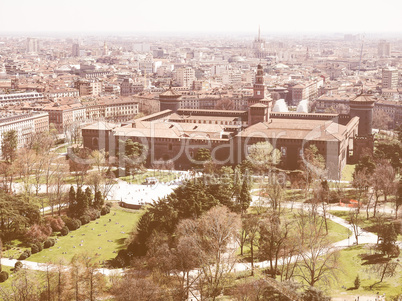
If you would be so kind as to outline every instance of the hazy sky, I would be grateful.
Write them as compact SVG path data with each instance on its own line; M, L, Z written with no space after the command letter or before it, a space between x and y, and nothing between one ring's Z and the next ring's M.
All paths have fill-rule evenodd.
M0 0L0 32L21 31L54 31L75 32L79 31L142 32L257 32L259 24L263 33L276 32L347 32L358 33L381 32L402 32L402 0L365 1L357 0L279 0L275 1L269 0L262 1L250 0L246 1L230 0L202 0L198 1L190 0L108 0L70 0L66 1L52 0Z

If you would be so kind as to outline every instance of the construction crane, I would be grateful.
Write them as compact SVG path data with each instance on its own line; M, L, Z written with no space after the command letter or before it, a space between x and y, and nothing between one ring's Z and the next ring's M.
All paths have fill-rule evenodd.
M364 39L365 35L363 33L362 37L362 41L360 53L359 65L357 75L359 77L360 70L361 68L361 64L363 51L364 43Z

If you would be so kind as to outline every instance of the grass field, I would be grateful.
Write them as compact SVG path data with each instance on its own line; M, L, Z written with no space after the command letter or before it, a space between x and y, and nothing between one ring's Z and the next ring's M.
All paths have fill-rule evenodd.
M343 181L347 181L351 182L353 179L353 173L355 169L355 165L353 165L347 164L342 171L341 180Z
M111 213L102 217L83 226L79 229L71 232L66 236L57 238L57 243L52 247L31 256L26 260L37 262L56 262L61 259L69 262L75 254L86 252L95 256L96 260L102 263L104 261L109 260L115 257L117 252L124 247L124 240L128 237L134 226L138 222L141 212L137 211L126 210L118 208L112 208Z
M354 246L340 251L340 261L338 277L338 283L333 282L329 291L332 296L359 295L359 296L370 295L372 296L378 292L381 295L385 294L388 298L396 295L402 293L402 278L400 277L402 270L401 266L397 267L396 273L392 277L384 278L383 282L377 284L370 288L374 284L380 281L380 275L374 271L372 264L365 264L359 255L371 252L368 247L359 245L360 246ZM354 289L354 280L358 274L361 281L360 289ZM402 258L400 255L399 260Z

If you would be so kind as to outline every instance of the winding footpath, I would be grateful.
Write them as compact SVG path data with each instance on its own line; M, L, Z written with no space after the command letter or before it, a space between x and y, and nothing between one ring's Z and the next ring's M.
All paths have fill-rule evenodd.
M359 234L358 240L359 244L375 244L377 241L377 235L359 228ZM40 271L46 271L50 264L39 263L26 260L21 261L25 268ZM333 244L333 247L340 249L346 248L356 243L355 235L351 235L350 237L343 240L337 242ZM343 219L327 213L327 217L334 222L342 226L351 230L349 224ZM251 263L236 263L234 266L233 271L237 272L249 270L251 269ZM102 268L98 271L107 276L115 274L121 274L125 271L122 269L112 269ZM287 203L289 204L284 204L286 207L296 209L308 209L309 206L306 206L306 204L299 203L295 203L291 204ZM0 263L5 266L9 266L13 267L18 260L14 259L2 258ZM254 264L255 268L264 268L269 266L270 262L268 261L262 261ZM253 197L253 201L257 200L258 197ZM277 264L282 264L283 259ZM344 209L344 207L339 207Z

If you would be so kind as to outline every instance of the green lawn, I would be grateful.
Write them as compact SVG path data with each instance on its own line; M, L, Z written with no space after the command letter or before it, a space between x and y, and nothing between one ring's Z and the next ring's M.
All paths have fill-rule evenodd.
M347 164L342 171L341 181L347 181L351 182L353 179L353 173L355 169L355 165L353 165Z
M67 153L67 146L63 146L58 148L55 150L55 152L60 154L61 153Z
M384 292L387 297L394 296L402 293L402 278L399 276L402 270L401 266L398 267L394 276L389 278L384 278L383 282L376 285L370 290L370 286L379 281L380 277L373 269L373 265L369 264L362 264L363 262L359 255L360 254L371 253L367 246L354 246L340 251L340 269L338 275L338 283L332 283L331 288L329 291L332 296L357 295L363 296L368 295L372 296L378 292L381 296ZM354 289L354 280L358 274L361 281L360 289ZM401 259L402 255L398 258Z
M83 226L79 229L71 232L66 236L62 237L58 237L57 242L54 246L31 256L26 260L38 262L56 262L62 258L68 263L75 254L86 252L94 255L99 262L109 260L115 257L118 250L124 248L124 241L132 230L134 226L138 221L142 211L134 211L117 208L112 208L111 213L102 217Z
M366 219L366 214L365 210L361 210L360 213L360 217L361 219L359 225L360 227L369 231L370 231L372 227L376 225L376 219L372 217L372 212L369 213L369 219ZM349 216L349 211L341 211L331 210L329 213L347 220ZM385 220L386 222L390 222L393 220L393 216L387 215L385 216ZM379 215L377 214L377 216L381 216Z

